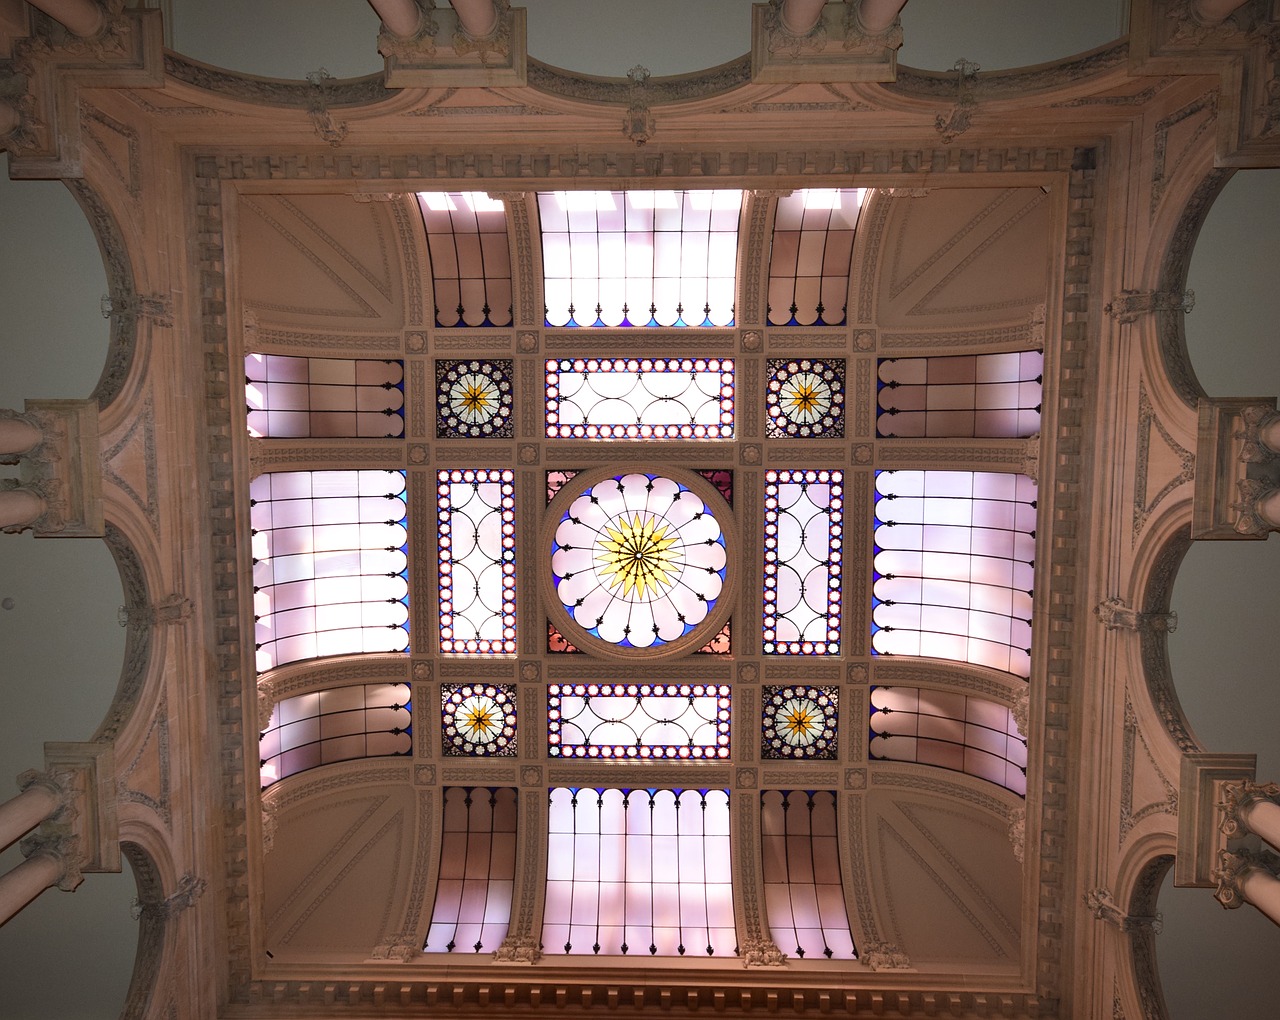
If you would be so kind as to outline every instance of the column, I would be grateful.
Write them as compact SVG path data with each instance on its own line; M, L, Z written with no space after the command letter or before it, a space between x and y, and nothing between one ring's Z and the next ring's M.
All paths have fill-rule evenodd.
M461 26L468 35L475 39L483 39L492 35L498 27L499 15L493 0L452 0L452 4Z
M1242 831L1256 834L1273 847L1280 849L1280 795L1280 787L1275 784L1261 784L1246 782L1226 784L1223 789L1225 797L1220 805L1224 815L1221 825L1222 831L1230 838L1238 837Z
M826 0L785 0L780 13L780 23L787 33L796 36L805 36L817 26Z
M0 490L0 530L20 530L33 524L46 512L47 507L43 498L31 489L19 488Z
M28 417L18 412L0 408L0 457L19 455L25 454L40 444L43 439L43 433ZM0 100L0 135L7 133L4 128L4 112L6 107L13 109L10 105Z
M857 13L858 20L866 34L872 36L879 35L885 32L894 24L907 0L862 0Z
M1235 909L1248 901L1276 924L1280 926L1280 879L1275 874L1280 858L1266 851L1256 853L1246 850L1235 852L1224 850L1219 852L1219 865L1214 874L1219 884L1215 896L1226 909Z
M414 0L369 0L370 4L378 15L389 33L401 39L413 39L422 28L422 10Z
M24 862L0 877L0 926L8 921L44 890L55 885L66 892L73 890L81 883L79 837L47 837L35 836L23 841L22 852L28 858Z
M29 770L18 777L18 784L22 791L19 795L0 805L0 849L7 847L30 830L59 811L66 804L66 791L54 776Z
M60 23L74 35L83 38L91 38L98 35L104 27L106 19L102 8L93 0L30 0L31 4Z
M1194 8L1196 15L1201 22L1208 25L1215 25L1220 23L1244 4L1245 0L1195 0Z

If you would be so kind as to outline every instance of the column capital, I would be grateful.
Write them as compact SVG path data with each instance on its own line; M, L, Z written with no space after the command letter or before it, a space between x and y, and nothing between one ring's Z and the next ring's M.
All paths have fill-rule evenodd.
M25 792L34 787L41 787L47 789L57 798L58 806L50 815L51 818L75 809L71 807L76 792L73 785L70 773L51 770L26 769L16 777L16 783L20 791Z
M80 837L41 833L36 833L21 840L19 845L20 851L25 858L46 857L55 860L60 867L60 874L55 884L62 891L72 892L83 880L82 868L86 862Z
M864 945L859 958L874 971L896 970L901 971L913 971L914 969L909 958L896 944L882 941L872 941Z
M771 938L766 936L751 936L744 939L741 949L744 967L775 967L784 966L786 959L786 954L782 953Z
M536 964L542 959L542 954L539 940L531 935L521 934L507 936L495 952L494 957L495 961L514 963Z
M1268 801L1280 805L1280 785L1273 783L1263 784L1248 780L1243 780L1237 783L1226 783L1221 786L1222 797L1217 804L1222 816L1220 823L1220 831L1229 838L1236 838L1247 834L1250 830L1242 816L1251 805L1259 801Z
M1244 849L1233 851L1223 849L1218 852L1218 865L1212 874L1218 885L1214 897L1227 909L1236 909L1248 901L1244 891L1244 882L1255 870L1280 878L1280 857L1269 851L1255 851Z

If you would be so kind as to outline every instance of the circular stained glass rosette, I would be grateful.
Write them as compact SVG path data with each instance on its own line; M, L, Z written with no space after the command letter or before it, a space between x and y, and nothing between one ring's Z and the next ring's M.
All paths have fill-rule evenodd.
M826 758L835 756L836 720L836 702L833 693L821 688L805 687L783 687L766 694L763 713L764 755L773 758Z
M668 476L636 473L604 478L576 496L561 516L553 537L551 563L556 596L572 620L589 635L618 648L647 649L663 646L682 639L711 616L725 585L727 558L725 539L720 523L697 492Z
M513 691L504 685L446 685L442 692L442 719L445 754L459 756L502 756L515 754L516 721Z
M799 437L838 436L843 434L844 387L843 372L835 366L819 360L799 359L785 362L771 362L769 382L766 399L772 435Z
M451 364L443 374L438 387L438 431L441 436L481 437L509 435L512 398L510 379L500 366L486 361L473 360Z

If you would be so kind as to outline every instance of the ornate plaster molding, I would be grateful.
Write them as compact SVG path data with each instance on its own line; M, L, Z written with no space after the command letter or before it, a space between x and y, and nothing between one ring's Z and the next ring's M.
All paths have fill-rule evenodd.
M1117 596L1111 596L1094 606L1094 614L1107 630L1120 630L1137 631L1146 629L1154 632L1171 633L1177 629L1177 613L1144 613L1131 608L1124 600Z

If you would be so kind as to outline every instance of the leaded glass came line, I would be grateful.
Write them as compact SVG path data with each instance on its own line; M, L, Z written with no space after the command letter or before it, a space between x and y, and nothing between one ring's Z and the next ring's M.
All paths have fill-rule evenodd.
M725 759L730 753L730 690L728 685L688 684L578 684L551 684L548 689L549 756L603 759Z

